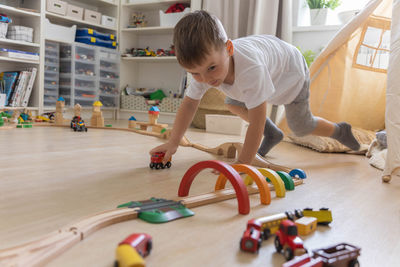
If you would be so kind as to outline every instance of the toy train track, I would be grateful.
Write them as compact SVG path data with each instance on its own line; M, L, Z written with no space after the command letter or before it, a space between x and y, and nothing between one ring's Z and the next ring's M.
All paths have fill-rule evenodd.
M262 178L255 168L250 166L239 166L233 167L226 163L218 161L202 161L190 167L183 177L180 184L178 193L179 197L172 201L161 204L167 206L178 202L187 208L191 208L210 204L238 197L239 213L244 214L249 213L250 208L248 195L258 193L262 190L266 199L261 200L262 204L269 204L268 198L265 194L270 194L270 191L275 190L277 183L274 185L261 182L256 177ZM14 247L0 250L0 266L41 266L81 241L91 234L103 228L117 223L135 219L139 216L141 206L131 206L131 208L127 207L110 210L95 214L87 217L76 223L70 224L35 241L24 244ZM222 186L224 179L230 180L233 185L234 189L221 189L209 193L191 197L187 196L189 192L190 186L193 180L199 172L208 168L213 168L217 170L221 173L217 181L216 188ZM249 186L245 186L243 181L235 168L251 176L256 183L257 187ZM303 180L299 178L293 178L293 184L296 186L302 184ZM146 209L155 204L149 203Z

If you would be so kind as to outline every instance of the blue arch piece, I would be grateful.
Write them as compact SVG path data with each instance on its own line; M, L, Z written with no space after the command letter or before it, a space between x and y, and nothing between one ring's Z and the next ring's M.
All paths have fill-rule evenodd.
M294 169L290 171L289 174L292 177L297 177L302 179L306 179L307 177L306 173L301 169Z

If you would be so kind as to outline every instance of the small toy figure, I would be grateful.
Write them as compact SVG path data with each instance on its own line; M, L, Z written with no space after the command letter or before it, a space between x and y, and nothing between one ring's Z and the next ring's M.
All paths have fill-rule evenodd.
M157 152L151 156L151 162L149 165L149 166L152 170L153 168L158 169L164 169L165 167L170 168L172 164L171 163L171 159L172 159L171 157L165 165L162 162L164 158L165 154L164 152Z
M276 237L274 243L277 252L280 253L284 249L283 253L286 260L291 260L295 256L299 256L304 254L307 252L303 245L302 238L298 237L297 226L293 221L289 220L283 220L280 224L279 229L276 233Z
M150 235L143 233L136 234L136 232L125 239L125 240L120 243L116 250L116 257L115 266L120 267L132 267L130 266L141 267L146 265L142 257L145 257L150 254L152 247L152 239Z

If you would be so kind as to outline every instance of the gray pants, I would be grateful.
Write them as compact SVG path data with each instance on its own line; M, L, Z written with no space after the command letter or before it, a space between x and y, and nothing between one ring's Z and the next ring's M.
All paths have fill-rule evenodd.
M296 136L304 136L309 134L316 128L317 124L317 118L313 116L310 110L309 101L309 96L310 92L309 89L310 81L309 76L304 83L303 87L299 94L293 101L293 102L285 105L285 110L287 122L289 127ZM226 96L225 104L234 105L244 107L246 107L244 103L233 99Z

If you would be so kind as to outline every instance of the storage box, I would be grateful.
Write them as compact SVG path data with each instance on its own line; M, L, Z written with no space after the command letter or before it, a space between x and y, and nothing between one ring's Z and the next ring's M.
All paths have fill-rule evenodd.
M4 107L6 102L6 94L0 94L0 107Z
M67 8L68 4L66 2L57 0L47 0L47 8L46 8L48 12L56 13L57 14L64 15L64 17L67 13Z
M108 27L114 28L116 25L116 18L104 15L102 15L101 18L101 24Z
M100 46L108 48L116 49L116 42L114 41L109 41L103 40L99 38L93 37L78 37L78 35L75 39L76 42L85 43L85 44L94 45Z
M186 14L190 12L190 8L184 8L186 9L182 12L170 13L163 13L165 12L161 10L159 11L160 21L160 26L163 27L174 27L181 18Z
M83 10L85 10L81 7L76 6L74 5L68 4L67 12L67 16L70 17L75 18L81 20L82 20L83 16Z
M210 114L206 114L206 131L209 132L220 133L234 135L244 135L247 129L248 123L242 120L240 117L236 116L228 115Z
M10 25L8 28L7 34L7 38L9 39L21 41L30 42L32 43L33 41L33 28L23 26L15 25Z
M84 15L84 20L91 23L100 24L101 20L101 13L92 10L86 9L85 8Z
M45 31L44 29L46 39L49 40L65 43L73 43L75 38L76 32L76 24L71 27L60 26L60 25L50 23L49 19L45 19Z
M0 38L6 38L6 36L8 28L8 23L0 22Z

